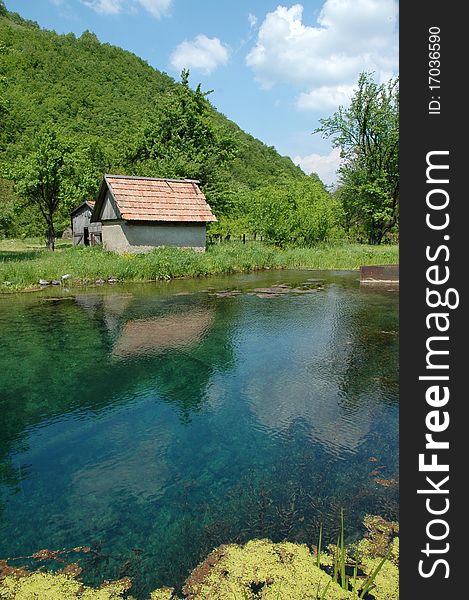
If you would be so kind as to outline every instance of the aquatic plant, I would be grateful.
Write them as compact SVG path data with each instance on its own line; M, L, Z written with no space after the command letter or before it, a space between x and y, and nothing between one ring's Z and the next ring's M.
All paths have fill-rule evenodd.
M319 537L317 549L317 560L316 565L319 567L321 563L321 557L322 537L322 529L323 527L321 522L319 530Z
M326 552L322 551L322 525L320 529L319 541L315 554L307 545L288 542L275 543L267 539L251 540L244 545L232 544L220 546L192 571L183 588L184 600L299 600L399 600L398 580L399 540L397 536L398 524L386 522L382 517L366 516L365 522L368 532L365 538L346 548L343 510L337 545L330 545ZM10 567L6 561L0 561L0 599L5 600L74 600L120 600L133 598L126 594L131 587L131 580L126 578L113 582L107 582L97 589L86 586L78 580L81 569L64 569L59 573L41 572L29 572L24 568ZM152 591L149 600L178 600L173 589L166 587ZM41 551L36 555L40 559L56 558L54 551ZM345 570L353 565L353 576L349 577Z
M317 600L317 589L327 590L327 600L344 600L357 598L355 593L342 590L338 584L332 580L326 572L317 566L315 558L306 544L295 544L290 542L274 543L266 539L249 541L243 546L233 544L221 546L209 555L190 575L183 590L188 600L202 599L207 600L218 600L232 598L252 600L258 598L275 600L279 599L284 600Z
M0 581L0 599L5 600L31 600L32 598L40 600L122 600L124 594L131 586L130 580L126 579L104 584L98 590L85 586L72 575L61 573L48 573L36 572L25 576L9 575Z
M161 588L156 590L151 593L150 598L149 600L176 600L175 596L174 595L174 589L172 588L168 588L164 587L166 588Z

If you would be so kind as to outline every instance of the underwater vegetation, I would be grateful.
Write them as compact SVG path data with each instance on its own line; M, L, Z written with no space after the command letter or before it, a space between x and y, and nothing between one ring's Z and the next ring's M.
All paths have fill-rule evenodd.
M317 548L290 542L274 543L267 539L253 539L243 545L233 544L221 545L193 570L187 579L182 591L186 600L398 600L399 558L399 523L385 521L382 517L367 515L364 520L367 533L364 538L348 546L344 544L343 513L337 545L330 544L325 550L321 548L321 533ZM107 600L131 600L131 579L127 577L113 582L105 582L98 588L87 587L78 578L82 570L76 562L68 565L56 572L11 567L7 561L0 561L0 599L5 600ZM165 587L152 591L149 600L179 600L172 588ZM43 550L28 558L65 562L62 551ZM74 549L85 553L87 548Z

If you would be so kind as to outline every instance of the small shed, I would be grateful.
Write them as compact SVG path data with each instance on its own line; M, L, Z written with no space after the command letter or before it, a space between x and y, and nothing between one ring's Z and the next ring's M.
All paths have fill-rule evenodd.
M92 223L90 222L95 203L94 201L85 201L74 210L71 214L72 237L74 245L86 245L84 246L99 244L101 243L101 223L97 222Z
M188 179L169 179L108 175L104 175L91 218L91 224L99 221L102 225L102 243L106 249L118 252L144 252L160 246L168 246L190 248L200 251L205 251L206 239L206 223L217 220L198 185L199 181Z

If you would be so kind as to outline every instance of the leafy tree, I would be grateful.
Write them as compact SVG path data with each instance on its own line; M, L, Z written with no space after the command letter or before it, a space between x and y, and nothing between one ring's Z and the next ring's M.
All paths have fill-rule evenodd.
M0 152L3 148L4 144L4 140L5 134L4 134L6 122L5 118L7 110L7 103L5 98L6 78L3 74L2 55L6 54L6 49L4 45L0 43L0 109ZM2 7L0 6L0 12Z
M295 214L296 204L295 199L289 192L287 186L282 186L269 185L254 191L251 196L250 211L250 220L255 231L276 244L283 246L292 240L295 222Z
M67 210L85 199L96 190L97 180L86 149L76 149L71 142L59 134L52 126L42 130L37 136L34 150L18 161L16 166L11 170L10 175L15 182L15 190L25 205L37 208L46 224L47 246L50 250L54 250L56 233L55 220L58 209L62 206Z
M267 239L279 245L283 246L291 244L309 246L329 240L337 235L342 215L341 205L325 190L323 183L316 177L303 179L299 181L287 181L276 186L271 185L260 188L249 194L249 204L245 205L244 212L248 214L253 231L262 235Z
M392 79L386 84L378 84L374 82L371 73L362 73L359 78L358 87L348 108L341 107L331 117L320 120L320 126L314 131L333 138L334 147L339 147L344 161L339 171L341 188L339 196L342 202L348 227L360 230L366 235L370 244L379 244L385 235L398 224L399 212L399 181L398 158L399 130L399 102L398 79Z
M292 182L290 185L297 199L297 224L295 234L295 242L299 245L311 246L320 242L327 242L341 234L340 224L343 217L343 211L339 202L329 194L323 183L315 173L308 180Z
M199 84L193 92L189 86L189 70L183 70L181 74L181 84L168 92L163 98L155 114L134 141L125 159L131 170L136 174L149 176L193 178L198 180L211 191L216 203L219 198L212 192L223 186L220 168L235 155L235 145L231 136L216 128L211 121L210 106L205 98L212 92L203 92Z

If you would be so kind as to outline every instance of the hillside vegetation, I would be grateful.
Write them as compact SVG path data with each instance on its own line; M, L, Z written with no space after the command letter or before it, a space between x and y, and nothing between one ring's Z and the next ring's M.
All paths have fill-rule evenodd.
M208 226L211 240L245 236L278 245L307 247L344 239L376 245L398 239L399 201L398 144L399 140L398 79L378 85L370 72L361 74L349 108L341 107L314 131L332 139L344 160L339 172L339 187L333 195L314 172L308 177L293 162L240 129L210 104L210 93L190 84L190 72L183 70L179 82L122 48L101 43L93 32L85 31L78 39L73 33L59 35L8 11L0 0L0 238L46 236L48 248L54 249L56 239L69 224L69 212L85 200L95 198L103 173L197 179L219 221Z
M161 121L168 108L178 96L183 105L189 95L195 104L197 126L201 122L231 151L217 164L216 177L206 183L206 193L219 215L232 213L238 194L281 182L308 179L292 161L241 130L237 125L215 110L201 91L192 91L166 74L155 69L133 54L117 47L101 43L93 33L86 31L78 39L73 33L62 35L42 29L36 24L7 11L0 0L0 176L0 236L7 237L44 234L45 227L37 206L25 206L14 193L14 183L19 179L13 168L17 161L34 153L42 133L52 129L87 161L81 161L81 171L86 173L88 184L68 196L56 213L57 234L67 225L70 207L95 194L102 172L171 176L167 171L168 160L157 169L149 154L143 162L131 153L142 143ZM187 147L181 147L180 154L187 159ZM177 176L192 176L183 169ZM190 134L194 138L198 133L196 128ZM171 158L174 165L174 152Z

